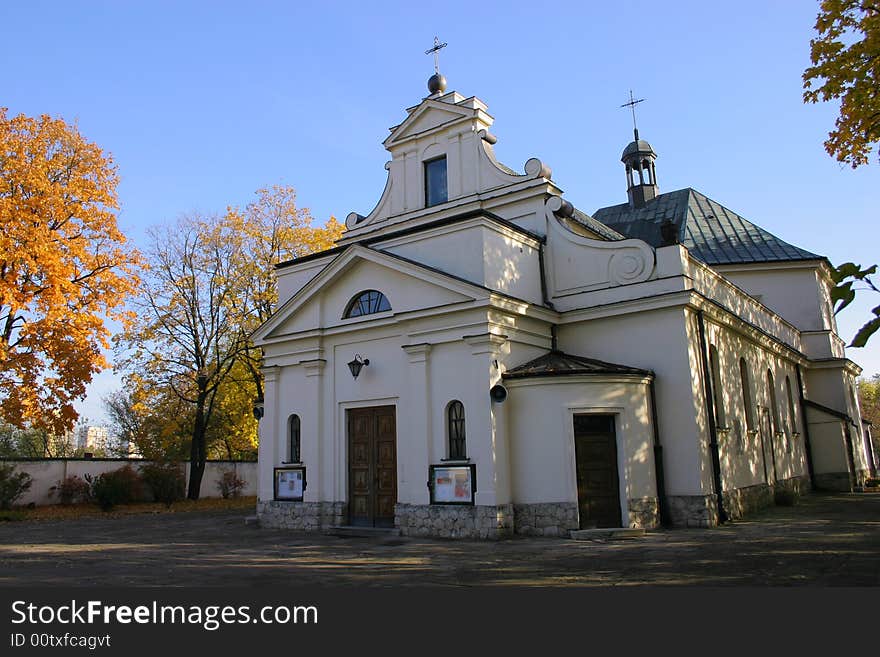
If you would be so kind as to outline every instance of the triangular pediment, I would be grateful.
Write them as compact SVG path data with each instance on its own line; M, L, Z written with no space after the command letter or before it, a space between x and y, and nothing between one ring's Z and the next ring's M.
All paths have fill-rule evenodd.
M419 106L400 124L392 129L391 135L385 140L384 144L387 148L395 143L416 135L421 134L439 127L459 120L475 118L476 113L473 109L450 104L440 101L426 100Z
M488 290L404 259L360 245L353 245L341 254L296 294L277 310L252 336L257 345L308 331L346 325L361 326L373 320L382 320L405 313L447 307L454 304L469 302L489 296ZM390 311L350 319L342 318L351 299L366 290L376 290L385 295L391 307Z

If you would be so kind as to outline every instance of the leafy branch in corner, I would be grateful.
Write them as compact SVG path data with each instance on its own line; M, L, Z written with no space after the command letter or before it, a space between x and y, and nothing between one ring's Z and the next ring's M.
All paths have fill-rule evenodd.
M832 278L836 285L831 291L831 299L836 306L834 311L835 315L848 306L855 299L857 290L871 290L880 293L880 289L873 283L870 277L877 273L877 265L873 265L864 269L853 263L847 262L833 270ZM864 347L871 336L880 329L880 304L872 309L874 317L861 327L851 342L850 347ZM863 287L853 287L858 282L864 283Z

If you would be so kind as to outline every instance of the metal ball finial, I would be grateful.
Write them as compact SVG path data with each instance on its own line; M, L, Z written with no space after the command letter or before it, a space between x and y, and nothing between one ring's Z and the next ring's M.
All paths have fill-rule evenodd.
M429 91L432 95L444 92L447 87L447 81L445 77L438 72L431 76L428 81L427 86Z

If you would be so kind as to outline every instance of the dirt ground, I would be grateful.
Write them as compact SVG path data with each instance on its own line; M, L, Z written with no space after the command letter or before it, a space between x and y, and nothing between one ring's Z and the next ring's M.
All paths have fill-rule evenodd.
M653 531L643 538L584 542L559 539L517 538L499 542L484 542L391 538L343 538L265 529L245 523L246 512L220 511L49 521L0 522L0 586L112 585L239 586L314 584L325 586L524 586L712 585L793 585L880 586L880 494L808 495L796 507L775 507L745 520L713 529L689 529Z

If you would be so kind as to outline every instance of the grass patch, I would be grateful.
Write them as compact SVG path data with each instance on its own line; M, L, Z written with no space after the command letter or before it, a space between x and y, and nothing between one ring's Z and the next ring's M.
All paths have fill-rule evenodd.
M138 503L114 506L112 511L106 512L93 504L50 505L31 508L0 512L0 521L8 519L37 521L50 520L70 520L93 517L120 517L147 514L169 514L229 510L254 511L256 504L256 496L225 499L219 498L206 498L195 501L187 500L176 502L169 508L163 503ZM2 514L18 514L19 517L4 518Z

